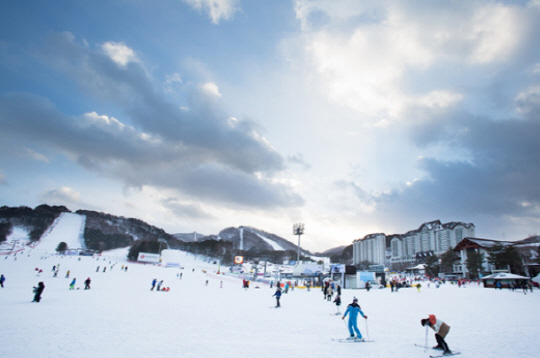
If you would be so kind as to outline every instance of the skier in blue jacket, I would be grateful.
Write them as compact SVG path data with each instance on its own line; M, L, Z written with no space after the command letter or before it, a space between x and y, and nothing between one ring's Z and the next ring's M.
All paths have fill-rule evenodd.
M343 320L349 314L348 328L350 333L350 337L351 339L355 338L354 332L356 332L356 338L363 340L362 336L357 326L357 320L358 314L361 314L363 318L367 319L368 318L362 311L358 304L358 300L355 296L352 303L348 305L348 306L342 318Z

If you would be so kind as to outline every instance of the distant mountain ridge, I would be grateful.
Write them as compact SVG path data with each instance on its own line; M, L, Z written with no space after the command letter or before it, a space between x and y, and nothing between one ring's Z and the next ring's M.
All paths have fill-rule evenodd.
M249 226L231 227L222 230L216 235L205 235L197 233L185 233L169 234L162 229L149 224L139 219L122 217L100 212L85 210L77 210L75 214L86 216L84 232L84 248L99 251L109 250L133 245L136 241L165 242L169 248L179 248L190 242L202 242L206 240L227 241L231 242L234 249L252 253L272 251L292 251L297 252L298 246L279 236ZM51 206L44 204L33 209L24 206L18 207L10 207L4 206L0 208L0 242L5 241L15 227L21 227L31 234L29 238L34 241L38 240L62 212L71 213L69 209L63 206ZM312 255L308 250L300 249L301 255Z
M298 246L279 236L248 226L241 226L237 228L231 227L220 231L218 235L212 235L202 238L202 240L207 239L223 240L232 242L235 248L243 248L243 251L274 251L281 250L285 251L289 250L296 251L298 250ZM311 253L307 250L300 248L300 253L304 255L311 255Z
M179 233L173 234L174 237L185 242L191 242L200 241L203 237L204 239L205 235L195 232L191 233Z

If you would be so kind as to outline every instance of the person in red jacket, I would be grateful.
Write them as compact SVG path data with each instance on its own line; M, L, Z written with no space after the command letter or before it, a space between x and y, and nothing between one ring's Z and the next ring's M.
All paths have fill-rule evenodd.
M431 328L435 331L435 337L438 344L432 348L442 350L444 355L451 355L452 353L444 339L449 332L450 328L446 323L439 319L437 319L435 315L431 314L428 319L422 319L421 322L422 326L427 326Z

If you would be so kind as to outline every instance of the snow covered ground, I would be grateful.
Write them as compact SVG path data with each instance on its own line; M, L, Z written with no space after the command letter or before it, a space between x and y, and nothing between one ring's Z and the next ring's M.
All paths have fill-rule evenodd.
M0 255L0 273L6 276L5 288L0 288L0 306L2 310L0 357L113 357L181 357L185 358L288 357L324 358L329 357L388 357L411 358L426 357L437 352L415 347L414 343L425 344L426 330L419 321L432 312L452 326L447 341L451 349L462 352L461 357L539 357L537 336L540 332L540 291L528 293L484 289L476 284L463 288L447 284L438 289L424 284L419 294L413 287L393 294L389 289L375 290L344 290L342 312L355 295L369 320L359 322L360 331L375 343L340 343L331 339L348 337L348 331L340 316L332 315L337 310L333 303L324 300L320 290L297 289L282 296L282 308L275 309L274 290L265 284L253 282L248 290L242 289L242 280L215 273L219 267L185 253L180 254L182 269L130 263L126 261L127 249L114 250L97 257L60 256L53 253L57 243L45 240L34 249L27 248L15 256ZM32 288L41 280L46 286L40 303L32 303ZM171 287L169 292L150 291L152 278L164 281L164 287ZM91 290L83 290L86 277L92 278ZM58 277L53 277L52 267L61 264ZM73 277L77 278L76 290L68 290ZM431 329L428 334L429 345L436 344ZM44 269L39 278L35 268ZM53 248L46 254L42 249L46 247ZM71 271L70 278L65 278L67 269ZM128 266L127 272L121 269L122 264Z

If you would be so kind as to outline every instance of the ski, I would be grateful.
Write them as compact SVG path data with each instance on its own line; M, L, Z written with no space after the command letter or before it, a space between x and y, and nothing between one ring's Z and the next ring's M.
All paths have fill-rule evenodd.
M332 339L333 341L337 341L341 343L367 343L374 342L373 340L355 339L346 338L344 339Z
M420 344L415 344L417 343L413 344L417 347L426 349L441 350L443 349L441 349L436 348L429 346L422 345Z
M453 352L450 354L446 354L434 355L430 355L431 358L434 358L447 357L461 354L461 352Z

